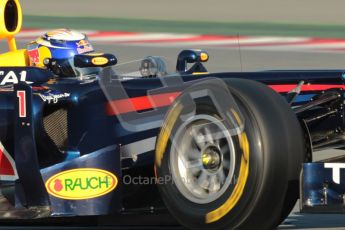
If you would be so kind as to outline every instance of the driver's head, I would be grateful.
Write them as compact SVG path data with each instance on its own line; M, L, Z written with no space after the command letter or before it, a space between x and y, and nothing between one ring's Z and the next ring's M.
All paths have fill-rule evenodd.
M73 77L82 75L80 69L74 67L74 56L77 54L84 54L89 53L94 51L93 46L90 44L86 35L78 32L67 29L59 29L52 31L48 32L36 40L29 43L27 47L29 57L31 66L41 67L43 68L47 67L56 74L60 76L67 77Z

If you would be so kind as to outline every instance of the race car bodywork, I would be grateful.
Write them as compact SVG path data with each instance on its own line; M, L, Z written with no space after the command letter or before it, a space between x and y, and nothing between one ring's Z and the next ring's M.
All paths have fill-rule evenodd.
M340 184L341 180L331 179L327 170L336 170L343 165L311 164L313 151L329 148L344 148L344 70L306 71L267 71L244 73L208 73L203 64L209 59L205 51L188 50L181 52L178 58L176 72L163 77L156 77L155 72L148 77L119 76L107 64L99 75L80 78L62 78L45 69L27 66L25 50L16 50L14 35L19 32L21 25L21 9L17 0L0 0L4 16L0 26L1 38L8 38L10 52L0 55L0 163L1 197L0 218L26 219L59 216L74 216L105 215L142 210L152 211L167 208L184 225L193 228L199 224L210 224L211 228L233 227L250 228L248 216L258 216L253 223L265 228L275 226L288 214L297 198L299 175L303 161L302 193L303 210L327 206L331 195L342 208L344 188L338 186L337 196L332 195L331 185ZM217 118L211 128L229 131L229 135L213 141L217 133L204 134L209 139L202 151L200 167L209 175L203 182L211 196L207 197L201 192L195 195L189 186L199 179L202 173L187 184L177 178L183 171L180 165L174 172L174 161L179 165L179 158L174 160L172 143L169 138L183 146L189 138L179 138L181 131L176 120L187 117L181 127L190 128L197 117L199 126L202 120ZM247 188L256 189L253 175L268 167L287 168L283 173L276 168L259 178L266 190L259 195L275 197L281 208L273 222L262 221L262 217L255 214L271 202L257 203ZM191 225L178 214L175 193L187 198L181 201L181 206L204 210L202 204L210 204L210 210L201 213ZM238 177L230 179L228 190L220 188L221 183L212 182L213 178L218 178L222 162L233 162L227 172L233 171ZM272 152L263 158L272 160L267 162L248 154L263 145ZM264 186L264 177L271 176L277 172L283 177L273 179L285 183ZM221 147L227 140L234 150L229 158L221 153ZM159 182L164 176L171 176L173 183ZM274 158L281 151L283 162ZM112 65L117 63L112 55L101 58L112 58ZM189 108L195 108L196 113L192 116ZM325 178L315 177L320 171ZM234 155L238 147L242 155ZM246 215L240 216L242 205ZM172 149L167 161L167 149ZM248 210L247 203L256 208ZM229 125L218 124L219 120ZM235 141L230 136L239 136ZM187 69L187 63L194 65ZM229 118L217 119L223 115ZM230 222L220 222L227 218Z

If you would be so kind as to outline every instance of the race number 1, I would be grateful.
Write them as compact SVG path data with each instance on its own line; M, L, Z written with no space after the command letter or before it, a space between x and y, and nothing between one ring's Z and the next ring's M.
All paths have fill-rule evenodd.
M23 90L19 90L17 91L17 95L19 102L19 117L21 118L25 118L26 116L26 92Z

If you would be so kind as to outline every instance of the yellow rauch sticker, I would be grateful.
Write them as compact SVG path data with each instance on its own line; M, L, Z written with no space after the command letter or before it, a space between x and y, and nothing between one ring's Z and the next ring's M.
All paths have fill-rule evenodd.
M108 59L104 57L96 57L92 59L92 63L95 65L99 65L98 66L107 64L108 63Z
M93 168L79 168L81 169L76 169L64 171L54 175L47 180L45 184L47 190L50 195L63 199L74 200L78 200L94 198L99 197L108 193L114 190L118 184L118 180L116 176L112 173L104 170Z

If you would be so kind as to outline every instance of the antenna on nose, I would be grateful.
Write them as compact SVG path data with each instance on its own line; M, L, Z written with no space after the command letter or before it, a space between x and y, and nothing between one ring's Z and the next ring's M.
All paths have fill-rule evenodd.
M241 72L243 72L242 55L240 41L240 37L239 33L237 33L238 47L240 62Z

